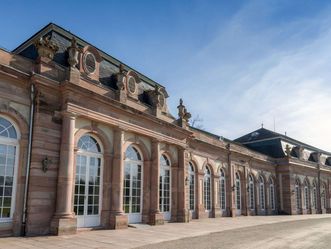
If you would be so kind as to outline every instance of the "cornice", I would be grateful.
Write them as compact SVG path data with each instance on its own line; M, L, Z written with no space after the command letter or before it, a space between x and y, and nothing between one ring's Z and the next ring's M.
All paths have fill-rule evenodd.
M120 127L120 129L132 132L146 136L158 139L160 141L180 146L186 148L186 139L180 140L158 132L139 126L107 115L88 109L77 105L72 103L66 103L66 111L75 113L79 116L85 117L96 121L105 123L111 125L115 127Z
M90 90L68 81L61 82L61 90L64 92L71 92L76 93L82 95L86 95L90 100L91 98L95 101L100 102L106 105L110 105L114 108L123 111L131 113L129 114L139 115L143 118L152 122L158 125L171 128L172 130L177 132L183 134L183 136L188 137L192 136L192 132L191 132L176 125L165 121L156 117L152 115L136 109L130 106L129 106L109 97L100 95Z

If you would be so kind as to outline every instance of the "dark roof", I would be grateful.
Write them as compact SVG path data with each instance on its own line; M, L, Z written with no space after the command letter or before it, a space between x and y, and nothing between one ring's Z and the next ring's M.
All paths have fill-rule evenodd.
M234 140L235 141L244 144L244 143L248 143L253 141L257 141L270 138L277 138L282 136L284 136L280 134L266 129L265 128L261 128L257 130L256 130L245 135Z
M63 66L67 66L66 55L66 50L70 43L72 37L75 37L79 46L83 47L88 45L94 47L94 46L83 39L79 37L67 30L53 23L49 23L12 51L14 53L19 54L28 58L33 59L37 59L37 52L33 44L36 39L41 36L50 36L52 41L53 41L59 46L59 50L57 52L54 57L54 61ZM110 75L115 72L118 72L118 68L121 63L127 71L132 70L136 72L139 76L142 81L148 85L153 86L157 85L162 86L160 83L154 81L143 74L138 72L124 63L108 54L100 49L96 48L104 59L100 66L100 81L104 80L105 81L110 79Z
M247 146L248 147L256 150L258 147L260 152L261 152L262 148L259 148L265 146L267 142L270 147L272 143L273 150L276 147L282 146L281 145L280 141L282 140L288 142L297 146L302 146L307 149L310 150L323 153L329 155L331 155L331 153L320 149L302 142L287 136L264 128L259 129L245 135L234 140L234 142L237 142ZM279 155L279 151L275 154Z
M204 134L214 138L218 140L222 138L219 136L204 130L191 126L190 125L190 129L195 130L201 133L205 133Z

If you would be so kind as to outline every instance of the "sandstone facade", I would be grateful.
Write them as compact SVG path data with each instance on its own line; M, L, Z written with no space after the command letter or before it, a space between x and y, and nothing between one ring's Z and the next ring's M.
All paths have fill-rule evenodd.
M188 222L193 219L243 215L303 214L325 213L330 211L331 154L263 129L247 135L255 138L249 139L245 137L232 141L192 127L188 123L190 114L180 100L177 119L170 114L167 105L168 93L164 87L55 24L49 24L13 51L0 50L0 236L63 234L75 233L80 227L99 227L107 229L118 229L127 228L129 223L145 223L153 225L160 225L167 221L176 222ZM279 141L278 148L265 142ZM258 138L261 133L273 134L266 138Z

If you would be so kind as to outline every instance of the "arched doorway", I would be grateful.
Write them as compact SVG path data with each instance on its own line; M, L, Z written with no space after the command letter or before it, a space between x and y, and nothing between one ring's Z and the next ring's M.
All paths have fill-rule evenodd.
M124 208L123 206L124 211L128 216L128 223L140 223L142 220L142 189L143 159L138 149L134 146L130 145L127 149L125 153L124 177L123 202Z
M295 188L296 204L296 208L298 213L300 212L302 207L301 202L302 204L301 195L301 185L299 181L300 180L296 180L295 184Z
M221 169L220 172L220 206L221 210L225 211L226 209L226 183L225 174L223 169Z
M309 182L308 184L307 180L305 180L304 185L304 207L306 210L310 209L310 204L309 191L310 193L309 186Z
M275 201L276 203L275 192L275 187L274 182L272 178L270 178L269 192L271 193L269 193L270 199L270 205L272 210L274 211L276 209L276 205Z
M195 174L194 167L192 163L193 162L189 162L188 168L189 190L189 209L192 214L192 216L195 211Z
M161 211L164 215L164 220L170 220L171 218L171 213L170 209L171 205L171 198L170 185L171 187L170 178L171 180L170 171L170 161L167 156L163 154L160 159L160 172L159 193L159 205L160 213Z
M260 210L264 211L265 209L265 191L264 180L262 176L260 176L259 179L259 204Z
M236 215L241 215L241 187L240 176L237 172L235 176L236 177L235 182L235 193L236 209Z
M101 199L102 187L102 164L103 156L100 144L97 141L93 136L88 134L81 137L78 142L78 149L76 159L76 173L75 184L74 207L74 211L77 217L77 227L94 227L100 225L100 210L102 198Z
M208 166L206 166L204 170L204 205L205 211L209 213L211 210L211 174L210 170Z
M249 197L249 206L250 210L254 210L255 208L255 200L254 181L254 177L253 179L252 175L249 175L248 191Z
M0 116L0 223L4 222L8 222L12 221L15 208L16 180L19 149L18 139L19 141L19 133L12 122L8 119Z

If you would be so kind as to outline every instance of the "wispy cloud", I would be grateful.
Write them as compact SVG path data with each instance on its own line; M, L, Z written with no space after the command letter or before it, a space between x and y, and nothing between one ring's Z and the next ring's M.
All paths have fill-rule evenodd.
M204 48L188 57L183 65L172 73L177 83L176 87L172 87L171 104L174 110L176 99L183 96L191 112L202 116L204 120L204 127L208 130L230 138L235 138L260 127L262 121L266 128L273 129L275 119L276 131L282 133L286 131L289 136L323 149L331 151L331 27L330 9L326 9L314 16L307 18L303 17L280 23L273 23L268 19L277 10L277 6L269 6L260 2L255 2L245 6L232 17L225 26L220 27L218 34ZM259 18L255 17L261 13L265 13Z

